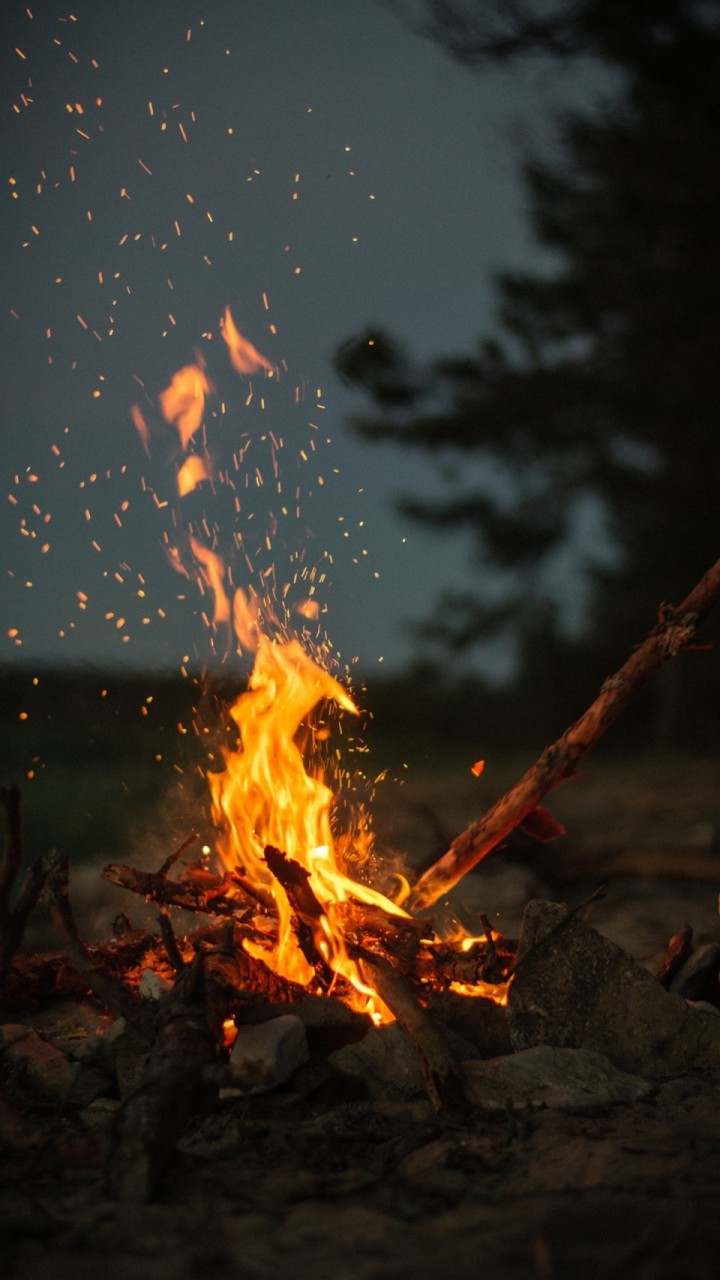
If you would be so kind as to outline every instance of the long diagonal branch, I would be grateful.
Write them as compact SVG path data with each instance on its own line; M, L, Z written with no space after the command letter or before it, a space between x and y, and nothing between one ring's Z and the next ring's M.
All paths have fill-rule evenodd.
M421 876L405 906L411 911L418 911L430 906L446 893L489 853L538 803L557 784L575 773L579 759L605 732L624 709L635 693L661 665L693 642L699 622L720 598L720 563L719 559L677 608L661 607L659 622L619 670L605 681L597 698L579 719L554 743L545 750L536 762L523 776L485 815L468 826L452 843L446 853Z

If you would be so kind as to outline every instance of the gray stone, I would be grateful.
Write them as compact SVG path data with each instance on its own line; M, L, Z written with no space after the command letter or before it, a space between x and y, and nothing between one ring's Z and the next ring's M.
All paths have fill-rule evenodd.
M158 1001L172 988L172 984L167 980L150 968L144 968L142 973L138 989L140 996L147 999Z
M307 1028L350 1027L361 1015L355 1014L344 1002L332 996L322 995L309 995L296 1005L288 1006L296 1017L301 1018ZM364 1024L369 1025L369 1018L363 1018Z
M26 1085L34 1093L57 1102L85 1106L108 1090L108 1080L103 1074L71 1062L63 1052L45 1040L33 1030L19 1024L8 1024L0 1028L4 1050L3 1055L8 1065L18 1073L21 1084Z
M541 1044L598 1050L620 1069L653 1078L695 1070L720 1067L720 1022L710 1014L694 1009L676 995L666 992L654 977L625 952L575 916L569 919L566 905L535 900L526 907L518 951L518 967L509 992L508 1017L512 1045L516 1051Z
M670 990L687 999L696 1001L720 998L719 974L720 970L720 943L708 943L697 948L690 956L671 984Z
M241 1026L230 1057L227 1086L220 1091L221 1098L240 1093L256 1093L268 1091L285 1082L297 1068L307 1062L309 1055L307 1037L303 1020L289 1013L256 1025Z
M419 1055L396 1022L369 1030L366 1036L357 1043L348 1045L330 1055L327 1062L346 1075L361 1078L373 1097L403 1099L425 1095L426 1087Z
M490 999L480 996L468 996L451 991L437 991L430 994L427 1006L430 1016L437 1022L457 1035L475 1049L475 1053L467 1053L467 1057L493 1058L512 1052L505 1008Z
M546 1106L565 1112L582 1114L606 1109L614 1104L632 1102L650 1095L655 1087L646 1080L620 1071L602 1054L586 1049L557 1048L549 1045L540 1046L493 1059L463 1063L463 1079L466 1097L479 1110L491 1114L507 1110Z
M309 1045L312 1052L326 1055L362 1038L372 1025L369 1016L352 1011L344 1002L332 996L322 995L314 996L310 995L296 1005L289 1006L289 1010L305 1024Z

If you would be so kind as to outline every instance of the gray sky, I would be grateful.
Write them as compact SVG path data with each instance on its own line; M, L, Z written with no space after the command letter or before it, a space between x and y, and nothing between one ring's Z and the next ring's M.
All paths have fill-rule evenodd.
M130 415L138 401L148 416L175 371L201 355L216 392L206 409L207 444L220 481L193 498L195 519L206 521L237 585L253 583L275 563L276 580L299 595L312 587L340 660L365 672L401 668L413 651L404 624L423 615L442 586L464 586L470 570L461 541L438 541L393 514L396 493L430 489L434 472L419 458L357 442L345 428L348 413L365 407L334 378L330 361L337 344L369 323L383 325L423 356L468 350L492 322L491 273L533 259L518 173L521 146L543 144L550 107L563 89L552 66L471 75L372 0L78 1L69 13L54 4L3 3L3 150L6 172L1 291L3 372L2 629L0 661L120 663L171 668L218 660L202 617L210 602L172 568L166 553L187 513L175 500L175 474L181 457L174 428L156 432L148 458ZM218 328L228 304L238 328L279 371L277 379L234 373Z

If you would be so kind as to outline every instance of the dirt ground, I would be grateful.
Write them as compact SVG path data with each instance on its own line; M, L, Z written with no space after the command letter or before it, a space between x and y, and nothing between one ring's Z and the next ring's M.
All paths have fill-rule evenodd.
M219 1108L191 1125L160 1200L145 1206L117 1204L102 1196L98 1169L72 1169L59 1178L52 1170L53 1120L48 1120L49 1150L33 1159L0 1160L4 1274L22 1280L71 1276L76 1280L150 1280L242 1276L243 1280L312 1277L316 1280L428 1280L446 1276L537 1277L716 1280L720 1242L720 1119L717 1081L685 1078L662 1083L650 1100L589 1115L566 1115L548 1108L448 1123L437 1117L427 1103L386 1104L301 1098L291 1090Z

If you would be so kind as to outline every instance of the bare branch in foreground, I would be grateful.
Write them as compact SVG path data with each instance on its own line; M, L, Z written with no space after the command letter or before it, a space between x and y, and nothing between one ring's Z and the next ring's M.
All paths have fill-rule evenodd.
M661 665L693 642L699 622L720 598L720 563L719 559L677 608L661 607L659 622L616 674L606 680L599 695L587 710L557 741L547 748L520 780L481 818L474 822L454 840L445 854L420 877L405 905L409 911L418 911L430 906L446 893L508 835L554 786L575 773L579 759L604 733L624 709L635 693Z

